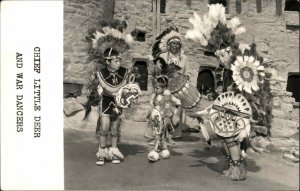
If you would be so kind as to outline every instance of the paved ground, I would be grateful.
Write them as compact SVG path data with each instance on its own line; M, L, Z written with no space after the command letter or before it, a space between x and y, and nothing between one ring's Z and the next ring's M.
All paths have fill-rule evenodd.
M148 162L147 155L149 148L142 135L144 131L142 123L129 124L125 125L122 132L123 136L120 148L125 156L125 160L119 165L108 163L101 167L95 165L96 140L92 131L82 131L65 128L64 132L65 136L64 148L65 152L65 189L98 190L201 190L299 190L299 164L286 161L282 159L282 154L277 153L269 154L265 153L261 154L251 153L247 160L248 178L244 181L236 182L224 180L221 174L224 163L224 157L217 142L213 142L212 146L208 147L199 134L192 134L177 142L176 146L170 146L170 150L172 155L171 159L165 160L161 160L155 163Z

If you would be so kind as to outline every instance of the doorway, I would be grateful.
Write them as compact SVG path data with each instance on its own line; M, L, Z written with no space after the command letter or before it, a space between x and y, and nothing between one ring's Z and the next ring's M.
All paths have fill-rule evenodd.
M202 70L198 73L197 84L197 88L199 92L203 95L206 95L209 91L211 92L215 92L215 84L214 77L211 70L207 69L203 70Z

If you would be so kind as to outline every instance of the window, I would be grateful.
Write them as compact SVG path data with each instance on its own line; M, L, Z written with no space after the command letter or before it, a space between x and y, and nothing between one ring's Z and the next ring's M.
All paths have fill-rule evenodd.
M166 0L160 0L160 13L165 13L166 4Z
M186 0L186 5L189 7L191 7L191 0Z
M221 4L225 7L227 7L227 0L209 0L209 4L219 4L217 3Z
M284 11L298 11L299 13L300 9L300 4L299 0L286 0L285 2L285 6Z
M299 30L300 27L299 22L299 17L300 5L299 0L286 0L285 2L284 13L286 24L286 29L291 30Z
M300 85L299 87L300 79L300 74L295 72L291 72L289 73L288 74L287 86L286 90L293 93L292 97L296 99L295 100L296 102L300 102Z
M204 51L204 55L207 56L209 56L216 57L215 53L210 51Z
M211 4L222 4L226 9L226 13L229 13L229 9L228 2L227 1L229 0L209 0L208 3Z
M166 0L160 0L160 13L165 13L166 4ZM156 7L156 11L157 9L157 0L152 0L152 5L151 12L153 12L153 3L155 3Z
M76 99L76 97L81 95L82 87L83 89L83 84L66 83L65 83L64 82L63 87L64 98L73 97L75 97Z
M145 40L145 35L146 33L142 31L139 31L137 32L136 41L144 42Z
M200 93L206 95L206 94L215 92L215 84L213 75L211 70L207 69L204 69L198 73L197 84L197 88L199 92Z
M131 33L134 39L134 40L142 42L145 42L145 38L146 34L145 30L147 29L142 28L144 29L139 29L135 28Z

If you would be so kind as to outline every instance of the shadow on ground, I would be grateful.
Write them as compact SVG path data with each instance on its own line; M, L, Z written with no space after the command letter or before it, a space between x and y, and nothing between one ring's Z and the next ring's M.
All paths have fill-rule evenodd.
M222 147L213 146L209 147L206 147L203 151L199 150L193 150L191 154L188 155L191 156L197 159L196 162L198 163L189 166L192 167L199 167L206 166L210 169L221 174L223 172L226 162L224 151ZM253 172L257 172L261 170L261 167L257 166L255 160L251 158L247 158L246 161L246 166L247 170Z

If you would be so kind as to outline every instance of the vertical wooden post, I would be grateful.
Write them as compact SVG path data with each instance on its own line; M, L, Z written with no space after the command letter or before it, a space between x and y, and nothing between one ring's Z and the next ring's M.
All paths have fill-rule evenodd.
M152 4L153 18L153 24L152 22L153 26L152 24L153 39L153 44L155 41L155 39L157 35L156 30L157 32L156 27L156 10L157 0L152 0Z
M257 13L261 13L262 9L262 7L261 0L256 0L256 7Z
M156 16L157 24L156 22L157 26L157 33L159 36L160 32L160 27L161 29L160 22L160 17L161 9L160 4L161 6L161 0L157 0L157 8L156 13L157 11L157 18Z
M282 14L282 0L276 0L276 15L279 16Z
M239 15L241 13L242 5L241 4L241 0L236 0L236 11Z
M193 0L186 0L186 4L190 9L191 5L191 1Z
M226 8L226 13L228 14L230 11L230 0L226 0L227 5Z

